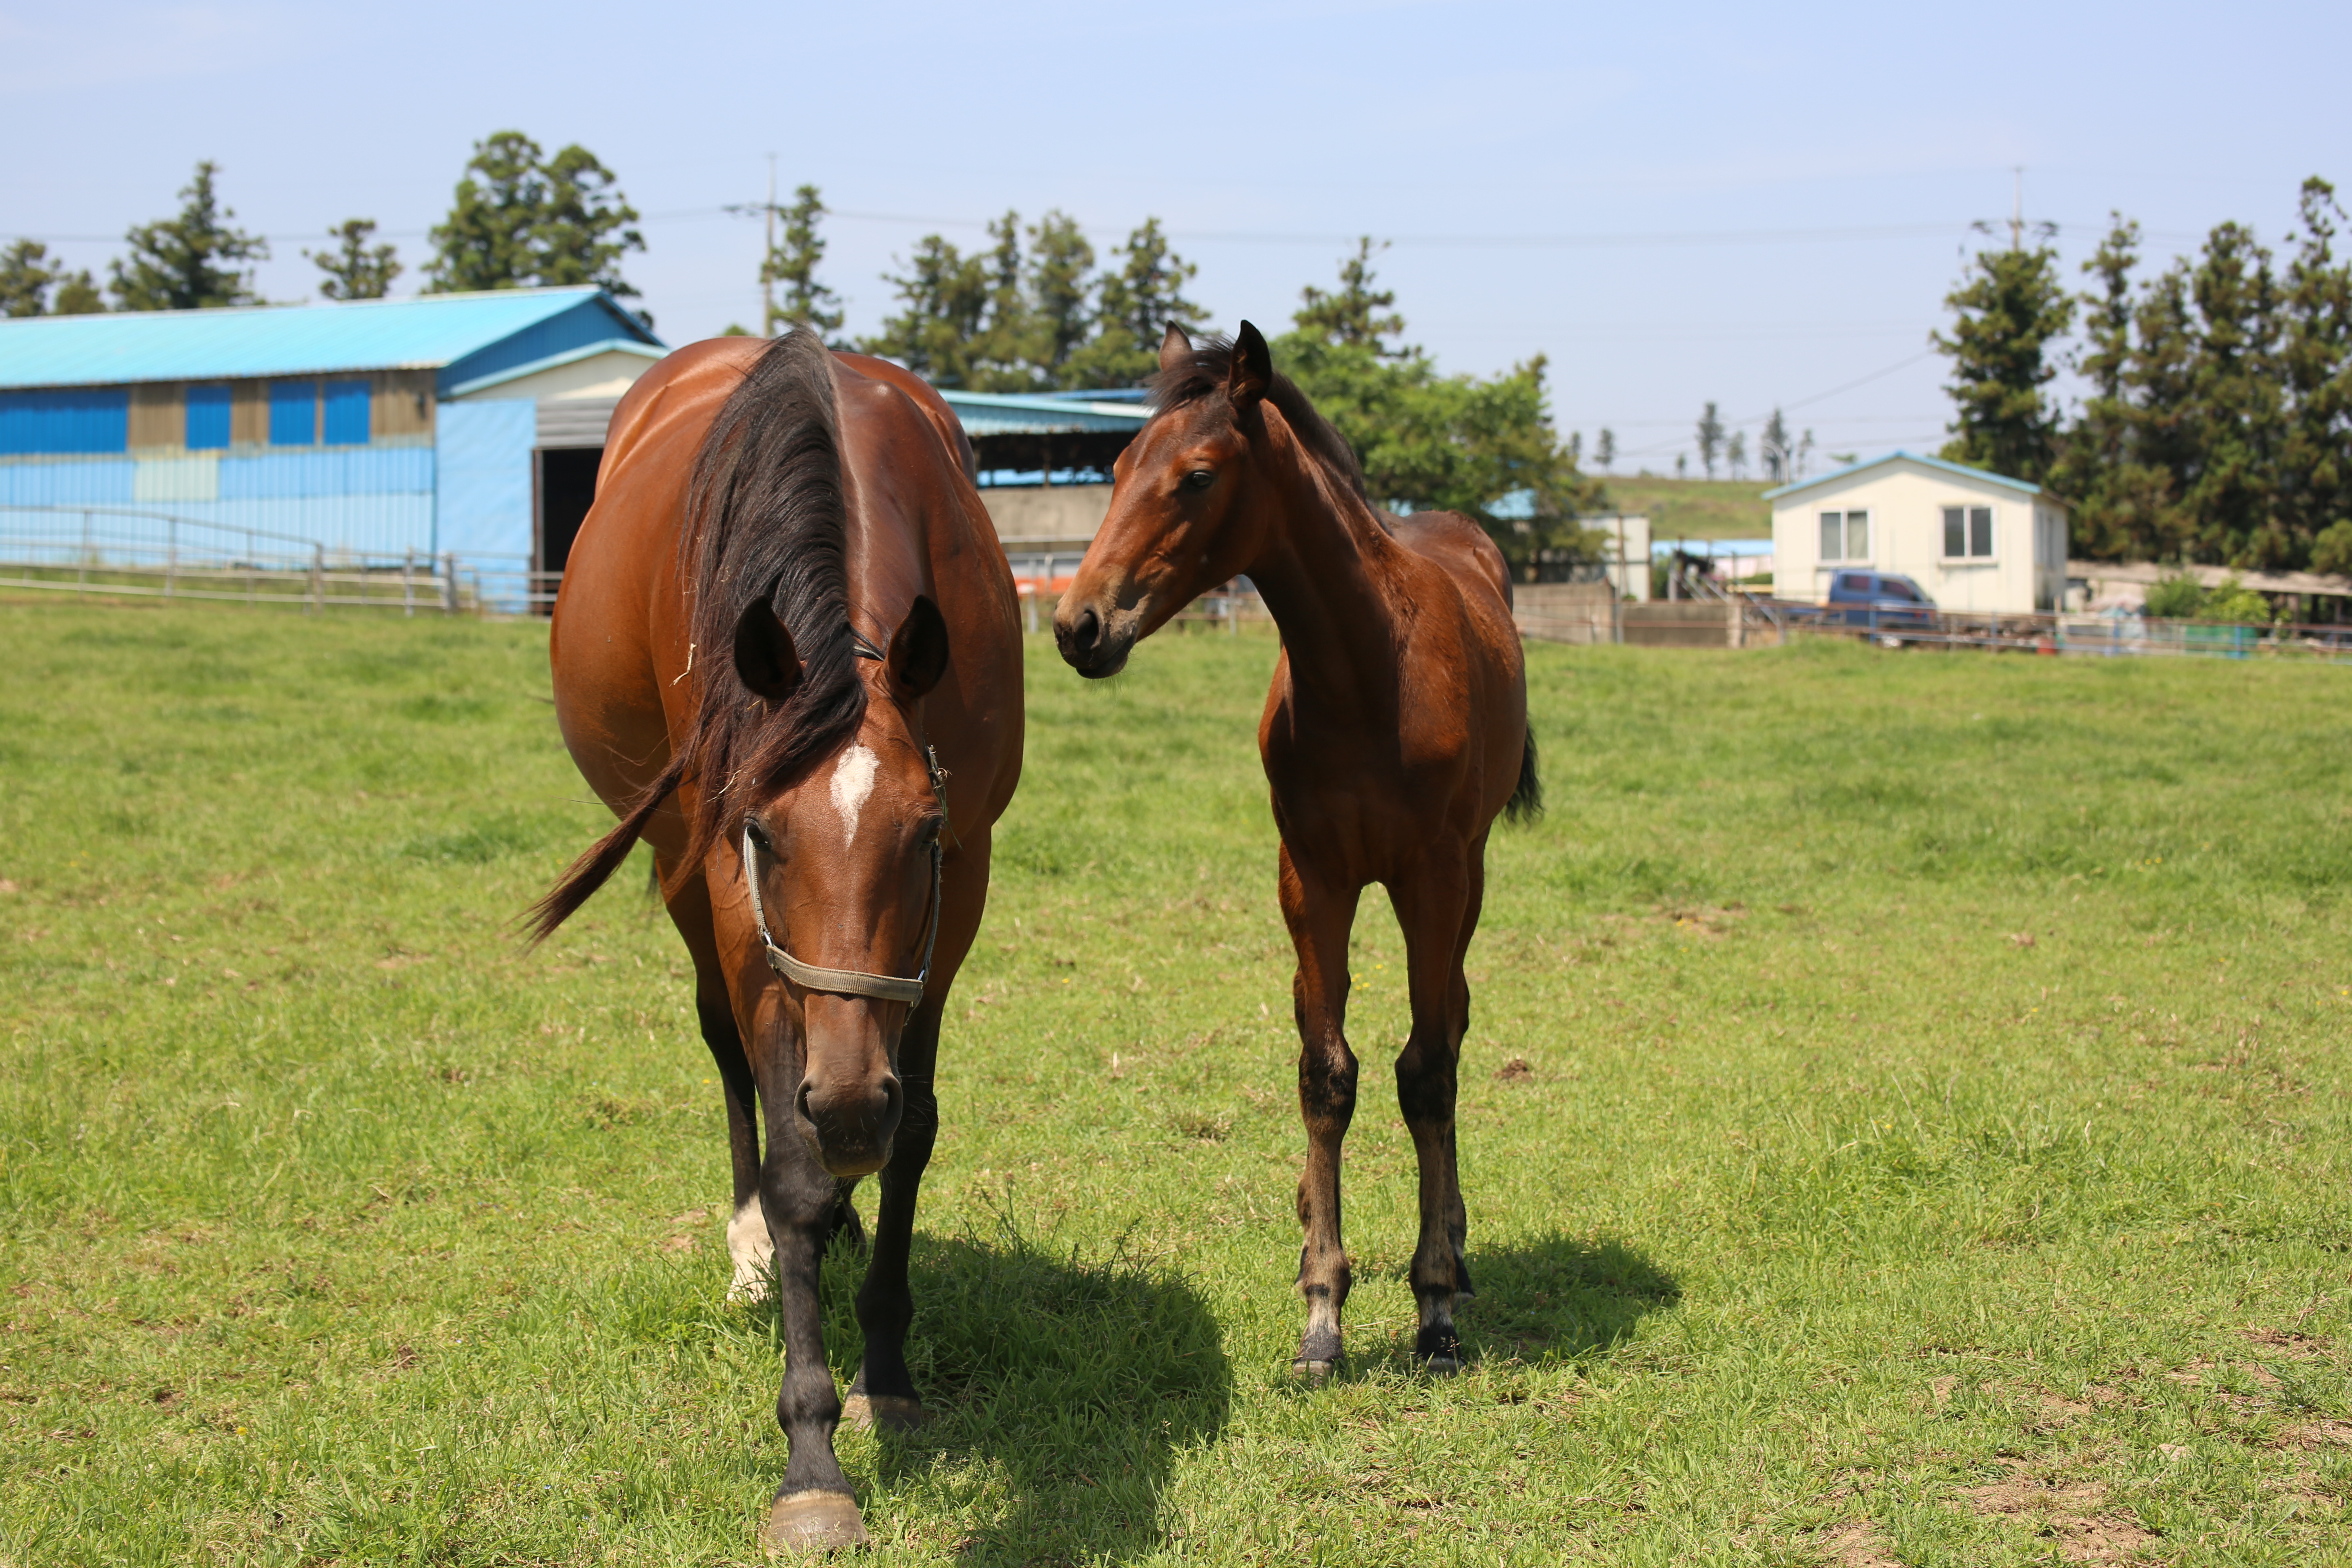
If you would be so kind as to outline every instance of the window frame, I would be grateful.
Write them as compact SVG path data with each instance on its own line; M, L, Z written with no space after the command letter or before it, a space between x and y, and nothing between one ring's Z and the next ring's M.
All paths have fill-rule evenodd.
M1939 503L1939 561L1947 566L1994 565L1999 563L2001 531L1999 504L1968 500L1958 504ZM1976 515L1984 514L1987 548L1983 553L1974 552ZM1958 515L1962 533L1963 552L1956 554L1949 550L1954 514Z
M1822 552L1817 556L1820 562L1839 563L1869 563L1874 559L1872 551L1874 509L1865 507L1834 511L1824 509L1816 513L1817 548L1824 542L1820 532L1833 526L1839 535L1840 552L1835 553ZM1860 553L1854 552L1853 527L1858 518L1863 531ZM1832 518L1838 519L1834 525L1829 521Z

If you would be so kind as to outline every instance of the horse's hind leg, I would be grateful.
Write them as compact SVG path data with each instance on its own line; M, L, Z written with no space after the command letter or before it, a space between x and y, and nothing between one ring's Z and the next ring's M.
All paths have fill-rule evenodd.
M1331 1372L1341 1357L1341 1313L1352 1279L1341 1235L1339 1159L1356 1100L1357 1059L1344 1037L1349 937L1358 901L1358 889L1338 890L1301 875L1286 845L1280 853L1279 898L1299 961L1294 985L1295 1012L1301 1043L1297 1091L1309 1148L1298 1188L1297 1209L1305 1234L1297 1285L1307 1304L1307 1322L1293 1369L1318 1377Z
M1459 1365L1459 1342L1452 1319L1454 1298L1467 1284L1459 1262L1465 1228L1454 1152L1454 1121L1460 1019L1466 1015L1466 994L1457 998L1460 954L1468 919L1475 919L1471 882L1461 863L1439 853L1421 870L1391 885L1391 891L1406 941L1412 1030L1395 1066L1400 1107L1417 1152L1421 1228L1409 1275L1421 1318L1415 1352L1433 1371L1451 1373Z
M767 1295L772 1251L759 1196L761 1154L755 1084L718 957L707 887L700 876L694 876L668 901L668 910L695 963L697 1018L720 1082L727 1112L732 1183L732 1205L726 1235L733 1268L729 1298L751 1300ZM656 859L656 879L667 871Z

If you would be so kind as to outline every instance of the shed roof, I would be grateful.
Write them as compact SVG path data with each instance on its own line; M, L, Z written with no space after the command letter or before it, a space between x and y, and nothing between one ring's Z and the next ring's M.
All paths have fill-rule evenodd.
M443 369L576 310L584 318L560 336L620 339L658 346L659 339L600 288L573 287L501 290L349 302L33 318L0 321L0 389L108 385L132 383L327 374L402 368ZM528 354L534 359L572 345L550 343Z
M1069 395L998 395L940 389L940 395L957 415L971 437L1099 432L1130 434L1140 429L1151 416L1149 408L1134 402L1091 399Z
M1932 457L1927 457L1898 449L1872 459L1843 468L1827 474L1766 490L1760 499L1769 500L1795 494L1899 461L1910 462L1974 480L2007 488L2026 494L2042 495L2042 486Z

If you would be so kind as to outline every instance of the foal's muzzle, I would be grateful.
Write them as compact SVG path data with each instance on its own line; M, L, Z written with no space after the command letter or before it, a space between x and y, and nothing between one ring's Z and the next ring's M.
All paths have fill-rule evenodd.
M1103 679L1121 670L1131 648L1132 636L1113 631L1093 605L1086 605L1066 617L1059 611L1055 617L1055 633L1058 649L1066 661L1076 672L1089 679Z
M901 1080L886 1068L875 1078L860 1080L803 1079L795 1097L795 1107L801 1131L826 1173L838 1177L860 1176L877 1171L887 1163L905 1103Z

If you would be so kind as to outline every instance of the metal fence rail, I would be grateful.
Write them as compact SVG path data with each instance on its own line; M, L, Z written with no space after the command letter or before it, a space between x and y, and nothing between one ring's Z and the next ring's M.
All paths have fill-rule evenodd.
M299 608L311 613L351 607L449 614L528 614L551 605L562 574L532 571L529 556L478 552L365 552L340 550L306 538L146 509L106 506L0 506L0 587L88 594L231 602Z
M2073 657L2307 657L2331 661L2352 659L2352 625L2211 623L2127 616L2052 613L1996 615L1935 612L1923 625L1917 612L1896 611L1884 616L1861 608L1849 611L1781 603L1773 606L1796 634L1865 639L1894 646L2018 652Z

